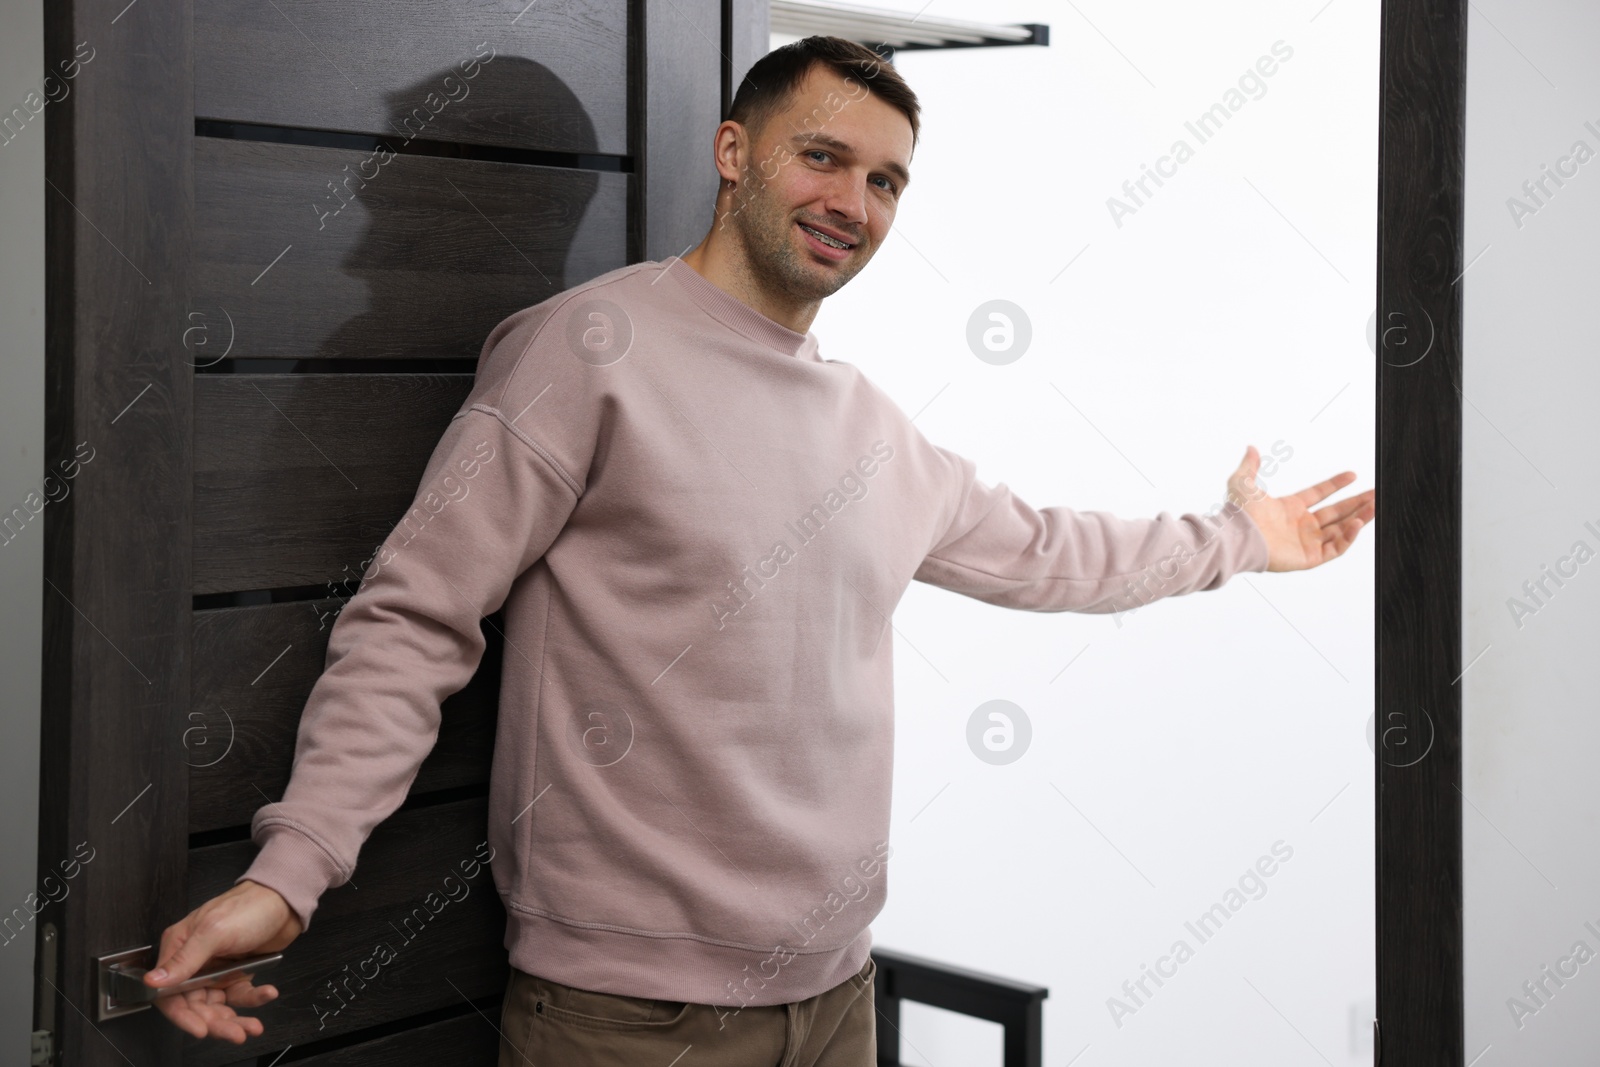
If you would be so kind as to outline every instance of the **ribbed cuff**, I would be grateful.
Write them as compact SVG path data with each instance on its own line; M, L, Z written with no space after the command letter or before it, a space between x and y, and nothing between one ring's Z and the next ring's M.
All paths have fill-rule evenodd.
M341 873L324 850L309 838L289 825L278 823L263 828L260 833L266 840L252 864L233 884L249 879L274 890L283 897L302 924L302 933L308 928L320 896Z

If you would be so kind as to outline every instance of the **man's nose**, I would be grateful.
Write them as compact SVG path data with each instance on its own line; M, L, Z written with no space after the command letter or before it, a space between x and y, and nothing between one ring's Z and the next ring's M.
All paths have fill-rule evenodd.
M864 227L868 223L865 179L842 176L830 190L824 206L842 222Z

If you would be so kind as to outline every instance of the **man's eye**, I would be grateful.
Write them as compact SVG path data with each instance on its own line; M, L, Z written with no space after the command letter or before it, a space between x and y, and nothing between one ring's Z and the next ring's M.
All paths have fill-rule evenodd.
M814 150L816 149L807 151L807 156L827 156L826 152L822 150Z
M878 178L885 183L882 187L887 191L892 193L897 191L895 184L891 179L885 178Z

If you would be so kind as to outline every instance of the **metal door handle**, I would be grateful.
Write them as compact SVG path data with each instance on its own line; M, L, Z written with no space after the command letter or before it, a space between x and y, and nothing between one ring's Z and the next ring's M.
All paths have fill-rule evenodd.
M151 987L142 981L149 968L154 945L142 947L96 958L99 987L97 999L97 1021L103 1021L147 1009L158 999L195 989L225 986L282 960L283 953L277 953L241 958L214 957L197 973L183 982L160 988Z

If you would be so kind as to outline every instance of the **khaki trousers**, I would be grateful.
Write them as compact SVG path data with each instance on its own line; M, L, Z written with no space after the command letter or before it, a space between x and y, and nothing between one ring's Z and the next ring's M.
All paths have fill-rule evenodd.
M876 1067L874 988L875 963L870 957L860 972L839 985L804 1001L770 1006L735 1008L614 995L578 989L512 969L502 1008L498 1067Z

